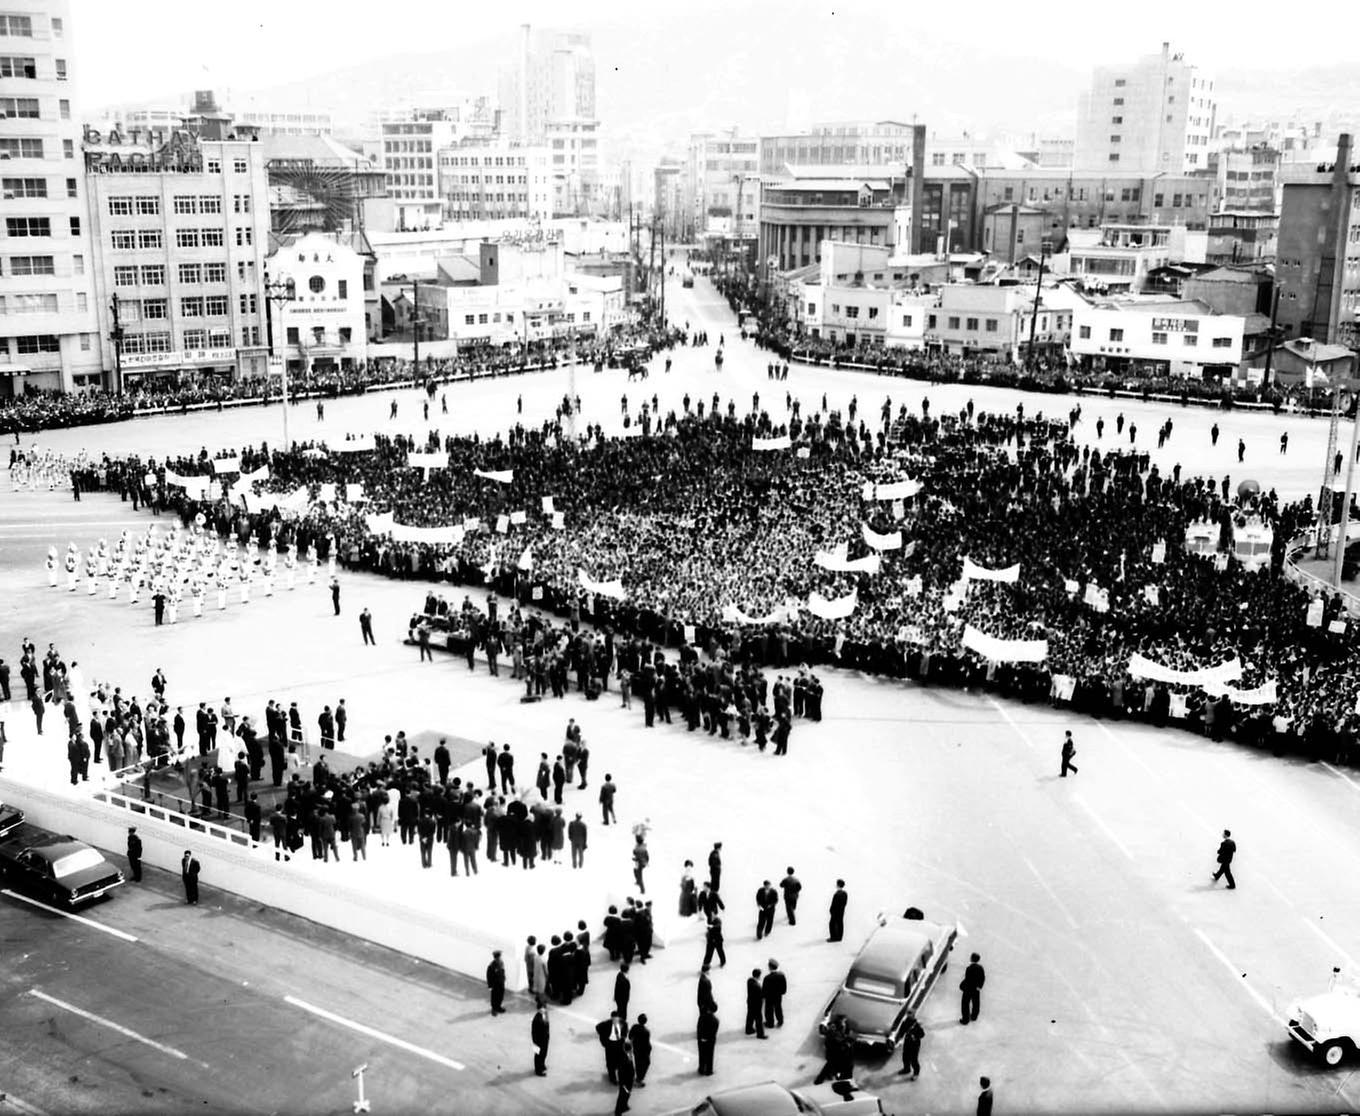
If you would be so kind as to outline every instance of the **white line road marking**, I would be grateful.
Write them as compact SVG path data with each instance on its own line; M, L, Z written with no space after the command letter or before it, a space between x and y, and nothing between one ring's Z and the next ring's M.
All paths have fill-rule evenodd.
M588 1024L593 1027L598 1021L592 1017L561 1007L549 1007L550 1013L559 1014ZM684 1049L668 1043L654 1039L652 1043L653 1048L663 1048L681 1057L683 1061L688 1063L692 1060L690 1054Z
M1329 763L1323 762L1320 765L1345 782L1355 791L1360 792L1360 783L1358 783Z
M1160 781L1164 776L1149 765L1131 748L1122 740L1106 725L1102 722L1097 722L1098 727L1126 756L1143 769L1147 773Z
M1121 852L1125 857L1131 861L1135 859L1130 851L1105 823L1085 801L1079 794L1073 794L1070 799L1084 810L1101 831Z
M1311 918L1303 917L1302 921L1326 944L1332 949L1353 969L1360 968L1346 950L1327 934Z
M1166 1101L1149 1076L1132 1058L1124 1047L1123 1043L1117 1040L1110 1030L1100 1019L1088 1003L1085 996L1080 992L1062 970L1061 966L1055 966L1054 971L1062 983L1066 986L1092 1023L1099 1031L1109 1047L1117 1052L1130 1070L1141 1079L1144 1085L1162 1107L1167 1107ZM1090 1067L1090 1062L1083 1057L1083 1061ZM1080 1053L1079 1047L1073 1047L1074 1051Z
M1027 857L1022 856L1022 860L1052 900L1071 928L1077 929L1079 925L1064 903L1060 900L1055 892L1033 864Z
M1000 702L995 699L989 697L989 702L1008 725L1024 742L1032 748L1035 747L1034 743Z
M1244 975L1201 929L1191 927L1194 933L1223 965L1227 969L1234 979L1262 1009L1268 1017L1277 1023L1282 1030L1288 1027L1286 1021L1278 1015L1267 999L1247 981Z
M0 1113L12 1109L27 1116L48 1116L45 1111L5 1091L0 1090Z
M113 1021L46 994L37 989L29 989L29 995L139 1042L178 1060L190 1061L189 1056L183 1052L140 1034ZM206 1063L196 1063L206 1068Z
M139 939L135 936L102 923L93 920L43 903L9 889L4 889L1 894L107 933L129 943L136 943Z
M369 1037L383 1042L456 1071L462 1071L466 1068L464 1064L424 1048L408 1042L331 1012L290 995L284 997L285 1002L326 1020Z

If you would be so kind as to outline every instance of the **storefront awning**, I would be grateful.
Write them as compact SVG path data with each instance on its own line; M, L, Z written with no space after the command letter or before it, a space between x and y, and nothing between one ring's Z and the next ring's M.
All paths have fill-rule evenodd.
M33 370L29 366L16 364L0 364L0 374L16 376L23 376L33 374Z

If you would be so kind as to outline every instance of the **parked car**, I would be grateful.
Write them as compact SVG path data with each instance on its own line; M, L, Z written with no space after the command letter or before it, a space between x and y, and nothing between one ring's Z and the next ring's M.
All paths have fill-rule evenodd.
M918 1010L946 968L948 956L958 935L957 925L944 925L918 918L883 918L857 955L843 983L828 1004L819 1027L824 1035L833 1016L844 1015L857 1044L892 1050L900 1039L909 1012Z
M682 279L682 288L689 289L694 287L694 279L692 275L685 275Z
M122 872L107 861L97 849L68 836L58 836L25 826L18 836L0 844L0 875L9 886L34 898L64 908L73 908L95 900L125 882Z
M4 837L23 823L25 816L21 809L0 803L0 838Z
M739 1087L712 1094L691 1108L678 1110L669 1116L809 1116L884 1116L881 1099L864 1091L852 1081L839 1081L790 1089L771 1081L759 1084Z
M1360 1046L1360 986L1337 976L1329 991L1300 1001L1289 1015L1288 1028L1291 1037L1327 1066L1336 1067L1355 1055Z

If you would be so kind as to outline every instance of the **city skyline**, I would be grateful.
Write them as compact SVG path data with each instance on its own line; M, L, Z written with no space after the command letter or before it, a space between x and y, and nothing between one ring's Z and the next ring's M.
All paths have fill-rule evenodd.
M1344 37L1314 44L1300 20L1272 29L1270 53L1260 58L1258 24L1246 19L1228 25L1206 13L1155 4L1142 22L1147 31L1111 37L1086 24L1088 9L1070 5L1072 17L1016 24L979 47L944 28L904 29L899 37L880 33L901 15L877 0L834 9L811 5L779 6L758 1L742 6L734 34L713 36L708 28L736 18L732 11L703 1L679 15L661 10L638 23L635 10L610 0L574 4L523 3L510 12L476 13L418 0L398 26L366 23L361 37L351 31L363 14L354 4L326 5L324 22L313 2L279 5L248 0L234 8L237 18L186 50L161 48L186 17L170 0L125 0L117 6L74 0L82 101L91 115L106 106L177 99L193 88L210 88L239 95L267 89L286 107L332 108L327 97L338 71L378 69L367 97L417 96L433 86L496 95L498 71L521 23L589 31L598 72L600 121L621 135L650 130L671 143L696 130L735 126L748 131L777 131L799 121L916 116L943 133L965 129L991 134L1031 131L1071 133L1079 92L1096 64L1128 61L1170 44L1205 72L1226 77L1222 112L1229 117L1319 112L1317 90L1296 97L1296 86L1238 80L1246 66L1275 72L1306 56L1312 68L1339 66L1341 76L1360 80L1360 67L1345 65ZM657 76L677 69L694 73L680 102L657 94ZM1002 18L1007 9L987 2L977 12L979 21Z

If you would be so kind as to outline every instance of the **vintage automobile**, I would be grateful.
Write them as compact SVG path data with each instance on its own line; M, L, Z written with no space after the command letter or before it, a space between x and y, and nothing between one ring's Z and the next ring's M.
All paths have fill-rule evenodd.
M0 838L4 837L23 823L25 816L21 809L0 803Z
M791 1090L772 1082L738 1087L713 1094L691 1108L678 1110L668 1116L799 1116L804 1113L813 1116L881 1116L884 1112L880 1099L864 1091L852 1081L837 1081L819 1085L806 1086Z
M913 917L880 917L879 924L854 960L844 982L828 1004L818 1029L824 1034L834 1016L843 1015L857 1044L891 1051L900 1039L909 1012L918 1010L946 968L948 956L958 935L958 926L940 924Z
M25 826L18 836L0 843L0 875L7 885L36 899L67 909L91 902L125 882L122 872L107 861L98 850L71 837L53 835Z
M1360 986L1352 979L1343 979L1339 972L1334 975L1330 990L1300 1001L1289 1015L1288 1029L1292 1038L1328 1067L1335 1067L1355 1056L1360 1046Z

